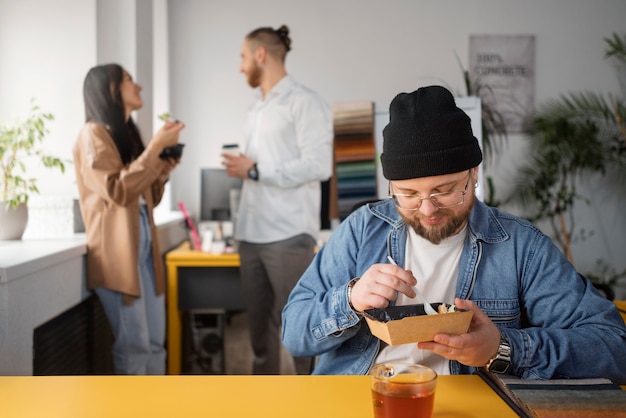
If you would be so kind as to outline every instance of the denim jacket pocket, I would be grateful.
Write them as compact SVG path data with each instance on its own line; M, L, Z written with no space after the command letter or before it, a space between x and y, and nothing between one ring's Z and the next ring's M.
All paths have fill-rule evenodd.
M476 304L491 320L494 324L500 328L521 328L521 310L519 302L517 299L497 299L493 300L487 299L481 300L473 300Z

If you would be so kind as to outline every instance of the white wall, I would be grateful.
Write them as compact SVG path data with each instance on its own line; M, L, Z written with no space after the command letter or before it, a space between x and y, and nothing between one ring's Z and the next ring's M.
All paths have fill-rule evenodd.
M96 0L56 0L52 1L32 0L13 1L9 0L0 0L0 121L7 122L18 116L23 116L30 108L30 101L33 97L43 111L53 113L56 119L49 124L50 134L43 145L47 151L63 158L71 159L71 145L80 127L85 122L82 97L82 81L88 70L96 62ZM73 168L70 164L65 176L56 171L46 170L40 177L39 185L42 192L50 194L76 194L73 185ZM38 174L37 167L30 167L30 175L35 170Z
M563 92L586 89L601 92L617 91L618 84L612 69L603 59L605 37L614 32L624 32L626 4L623 0L440 0L436 1L414 0L268 0L260 2L249 0L168 0L169 29L169 76L171 83L168 100L154 105L154 114L168 110L187 124L181 140L187 144L182 165L172 177L173 201L183 200L192 212L199 212L199 168L219 165L219 150L222 142L239 142L244 114L253 95L239 71L239 54L244 35L256 27L286 24L290 27L294 46L287 59L288 70L296 78L319 92L330 102L341 100L370 100L387 104L396 93L435 83L443 84L460 93L464 90L456 54L466 66L468 59L468 39L470 34L535 34L537 43L536 72L536 101L540 103ZM132 0L116 0L116 6L106 6L110 2L90 0L0 0L0 120L25 111L30 97L35 96L44 109L54 112L56 117L48 145L64 156L70 157L70 147L83 120L82 81L89 67L95 64L99 45L96 36L96 13L113 14L112 21L124 22L131 15L124 6ZM625 268L626 220L621 210L626 202L616 202L601 194L601 182L593 184L593 192L605 210L599 219L595 237L577 246L576 255L583 271L599 257L603 257L619 268ZM508 154L487 171L496 178L497 191L505 189L523 152L523 140L512 136L509 143ZM60 181L46 182L44 192L73 193L72 172Z

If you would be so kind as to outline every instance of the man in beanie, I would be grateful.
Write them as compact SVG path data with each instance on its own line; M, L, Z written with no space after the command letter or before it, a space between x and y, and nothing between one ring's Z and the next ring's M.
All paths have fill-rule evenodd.
M381 158L384 176L389 180L389 199L361 207L340 224L296 285L283 312L283 343L295 356L319 356L314 374L366 374L375 363L398 361L426 364L441 374L470 374L480 367L529 379L604 377L626 385L626 328L614 304L601 296L586 278L580 275L551 241L529 222L486 205L474 195L482 154L466 114L456 106L452 94L443 87L430 86L396 96L390 106L390 120L383 132L384 140ZM416 287L432 302L443 302L474 313L468 332L458 335L436 334L433 341L390 346L372 335L362 313L366 309L422 303L415 296ZM587 352L593 346L593 357Z

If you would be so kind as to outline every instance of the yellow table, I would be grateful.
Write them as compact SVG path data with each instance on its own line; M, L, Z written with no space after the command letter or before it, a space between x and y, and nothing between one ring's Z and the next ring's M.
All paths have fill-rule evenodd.
M252 417L291 418L373 418L368 376L77 376L7 377L0 377L0 416L13 418L100 417L169 417L208 417L231 418ZM517 416L495 392L477 376L440 376L435 399L434 418L460 417L467 418L512 418Z
M168 355L167 368L169 374L180 374L181 370L181 341L182 337L181 326L181 317L178 304L179 296L179 274L178 269L182 267L204 267L208 268L219 267L239 267L240 261L238 254L211 254L191 249L187 241L177 248L171 251L166 254L168 300L167 313L167 343Z

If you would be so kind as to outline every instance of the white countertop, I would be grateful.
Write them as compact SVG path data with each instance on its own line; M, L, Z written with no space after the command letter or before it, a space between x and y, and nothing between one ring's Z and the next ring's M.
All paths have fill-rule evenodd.
M17 278L25 276L57 264L72 258L78 257L86 254L87 249L86 244L86 239L84 234L76 234L74 237L57 239L43 239L0 241L0 283L6 283Z
M85 255L87 251L85 233L79 233L70 237L14 240L0 240L0 284L19 278L50 267L75 257ZM155 223L159 229L170 225L176 225L181 223L183 219L182 214L177 211L162 211L155 215Z

